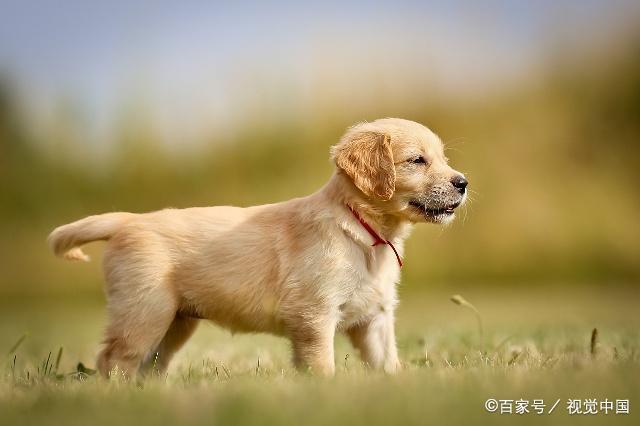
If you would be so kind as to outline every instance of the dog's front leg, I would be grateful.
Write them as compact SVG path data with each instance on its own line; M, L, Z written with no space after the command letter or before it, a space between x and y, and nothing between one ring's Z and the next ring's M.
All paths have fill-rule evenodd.
M392 374L398 372L402 366L399 360L397 349L395 333L395 319L394 312L391 311L383 315L384 331L381 338L385 353L383 367L384 371Z
M294 355L294 363L299 370L309 370L313 373L325 376L332 376L335 372L334 349L334 340L336 321L332 318L327 317L320 320L316 319L312 322L305 322L299 323L293 328L289 332L292 343Z
M362 360L372 368L377 369L383 369L388 373L394 373L400 370L401 365L398 357L395 336L394 315L392 310L386 310L377 314L367 321L361 323L347 330L347 333L354 347L359 350Z

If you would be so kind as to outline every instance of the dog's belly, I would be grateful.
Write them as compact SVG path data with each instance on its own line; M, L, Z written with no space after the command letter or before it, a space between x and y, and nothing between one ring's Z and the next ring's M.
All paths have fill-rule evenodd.
M268 292L258 290L254 285L240 291L230 292L225 292L218 289L209 294L205 291L199 291L196 297L189 291L180 308L180 313L186 316L208 320L234 333L239 332L253 333L258 332L265 332L279 335L283 334L283 325L279 319L277 299Z
M290 307L281 305L281 300L273 293L265 291L263 287L252 286L244 291L227 293L217 290L211 297L199 292L198 296L189 298L181 305L180 314L210 321L233 332L246 332L250 333L261 332L284 336L286 333L283 318L290 317L292 313ZM387 311L392 311L395 305L395 286L393 281L383 283L368 281L356 284L341 300L334 300L333 310L337 312L337 321L336 328L340 331L348 329L357 324L367 322L376 316ZM306 302L309 308L304 311L311 312L318 307L317 302L310 299Z

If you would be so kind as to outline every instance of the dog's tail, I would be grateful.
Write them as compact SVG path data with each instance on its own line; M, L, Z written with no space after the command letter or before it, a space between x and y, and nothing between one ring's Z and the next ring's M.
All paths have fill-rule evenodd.
M100 215L90 216L72 223L58 227L52 231L48 238L48 242L55 255L62 257L69 260L77 260L88 261L91 259L80 248L81 245L94 241L103 240L109 240L119 228L133 218L136 214L121 212L101 214Z

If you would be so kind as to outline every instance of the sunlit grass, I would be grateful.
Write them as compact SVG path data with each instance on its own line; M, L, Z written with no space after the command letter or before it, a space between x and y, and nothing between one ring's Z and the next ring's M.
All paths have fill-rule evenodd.
M480 340L474 318L447 300L451 297L443 292L405 294L399 311L398 340L404 370L395 377L367 370L343 337L336 339L336 378L321 379L294 371L289 361L289 349L286 340L264 335L232 335L217 328L205 324L178 357L167 375L153 375L142 383L128 381L117 375L108 381L97 378L90 369L100 338L103 306L93 303L70 305L59 300L31 305L28 309L4 306L0 342L5 348L0 373L0 410L3 424L51 424L84 424L89 417L92 424L277 424L424 424L446 420L451 423L511 421L550 422L584 421L578 417L568 417L564 405L567 398L630 398L633 417L640 373L638 318L632 314L639 298L633 290L623 293L608 293L593 289L578 295L555 289L509 293L468 289L462 292L482 314L485 335ZM486 398L564 400L558 412L544 418L531 414L515 418L486 412L483 405ZM598 416L599 422L619 421L623 416Z

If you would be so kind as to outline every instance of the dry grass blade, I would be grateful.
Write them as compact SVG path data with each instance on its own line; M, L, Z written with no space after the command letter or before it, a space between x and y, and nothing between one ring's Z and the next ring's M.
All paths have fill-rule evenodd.
M221 362L221 366L228 379L232 378L231 377L231 374L229 369L223 364Z
M598 337L598 332L597 328L593 328L591 335L590 346L590 352L592 357L594 357L597 355Z
M28 336L28 333L25 333L20 337L7 353L9 355L17 351L17 350Z
M520 349L515 349L511 351L511 356L507 364L509 366L513 365L517 360L520 356L522 352Z
M63 348L62 345L59 349L56 359L54 370L54 374L57 374L59 369L59 367L61 360L63 352Z
M481 315L477 308L472 304L465 299L465 298L458 294L451 296L450 300L457 305L465 307L473 312L477 320L478 324L478 328L481 341L483 341L483 327Z

